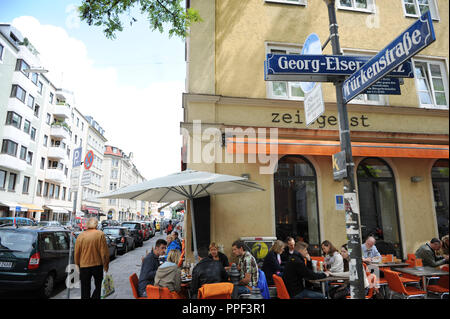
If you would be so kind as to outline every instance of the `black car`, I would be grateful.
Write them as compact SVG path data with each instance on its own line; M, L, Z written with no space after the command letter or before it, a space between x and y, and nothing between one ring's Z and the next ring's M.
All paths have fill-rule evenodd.
M110 226L118 226L121 224L118 221L114 220L103 220L101 223L102 228Z
M144 227L140 221L128 221L126 222L122 222L121 226L124 227L128 228L130 232L130 235L135 239L136 245L137 246L139 247L143 246L144 236Z
M117 256L118 250L117 243L115 238L107 234L105 234L106 240L108 247L110 259L115 259Z
M23 227L9 226L0 227L0 290L17 290L21 291L26 290L36 290L42 298L49 298L52 294L55 283L66 278L66 268L69 263L70 238L68 230L62 227L22 226ZM72 258L71 264L74 263Z
M118 252L122 254L134 249L136 245L134 238L130 234L129 229L125 227L115 226L109 226L102 229L108 239L108 236L112 242L115 242Z

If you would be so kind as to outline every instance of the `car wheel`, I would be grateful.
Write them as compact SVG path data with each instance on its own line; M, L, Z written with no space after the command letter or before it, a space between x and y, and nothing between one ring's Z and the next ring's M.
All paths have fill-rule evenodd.
M52 293L54 288L55 278L53 274L48 274L44 281L44 283L39 292L41 297L48 299L51 297Z

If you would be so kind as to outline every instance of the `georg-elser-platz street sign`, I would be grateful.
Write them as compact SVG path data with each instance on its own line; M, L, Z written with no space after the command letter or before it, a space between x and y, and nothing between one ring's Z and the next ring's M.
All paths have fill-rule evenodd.
M405 31L376 55L372 58L353 74L343 83L343 94L344 102L347 103L355 97L363 92L369 87L393 70L436 40L430 12L429 11L424 14Z

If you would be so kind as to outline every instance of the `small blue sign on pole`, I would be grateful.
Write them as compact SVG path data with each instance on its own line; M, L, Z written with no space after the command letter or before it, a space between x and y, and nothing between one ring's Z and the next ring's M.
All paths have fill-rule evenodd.
M73 160L72 167L76 167L81 165L82 161L82 147L78 147L80 148L75 149L73 155Z
M400 80L397 78L384 77L377 82L373 85L369 87L366 91L363 92L363 94L386 95L401 95Z
M394 40L347 79L343 85L343 97L345 104L366 90L371 86L405 61L413 56L436 40L430 12L428 11Z

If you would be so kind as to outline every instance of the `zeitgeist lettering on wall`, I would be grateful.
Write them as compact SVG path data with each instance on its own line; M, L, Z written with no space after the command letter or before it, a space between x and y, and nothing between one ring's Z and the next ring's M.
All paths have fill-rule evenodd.
M422 16L404 32L400 35L347 79L343 85L343 91L344 103L348 102L371 86L405 61L410 58L436 40L430 13L429 11Z
M271 123L291 124L301 126L305 126L305 121L300 111L298 109L295 113L286 112L282 113L278 112L271 112ZM311 123L312 125L317 124L319 128L332 127L336 127L339 125L337 116L331 115L320 115L315 121ZM349 117L349 123L351 127L370 127L369 117L363 114L359 116L353 116Z

